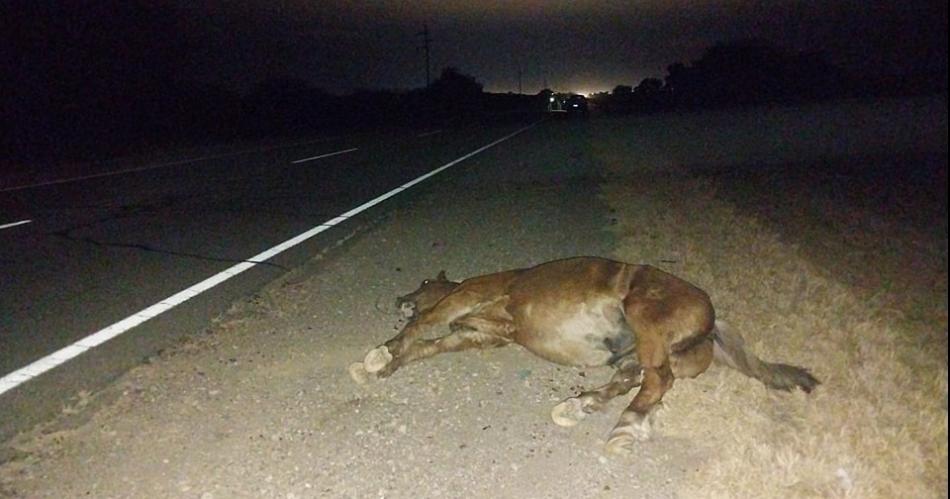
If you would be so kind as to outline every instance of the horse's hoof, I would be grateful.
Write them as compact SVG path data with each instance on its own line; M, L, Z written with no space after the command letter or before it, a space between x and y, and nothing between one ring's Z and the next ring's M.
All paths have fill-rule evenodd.
M625 433L620 433L618 434L613 434L607 441L605 448L608 453L616 455L629 455L633 452L636 440L632 435Z
M563 401L554 407L551 412L551 417L556 424L563 427L573 427L588 415L584 412L582 402L577 398L570 398Z
M383 345L369 351L365 357L363 363L364 369L369 373L376 373L383 369L392 361L393 357L386 346Z
M638 416L637 420L627 423L622 423L612 430L608 439L606 446L607 451L614 454L630 454L634 449L636 442L643 442L649 440L652 432L649 418Z
M371 373L367 372L362 362L354 362L348 367L348 371L351 377L356 383L360 385L364 385L368 383L371 377Z

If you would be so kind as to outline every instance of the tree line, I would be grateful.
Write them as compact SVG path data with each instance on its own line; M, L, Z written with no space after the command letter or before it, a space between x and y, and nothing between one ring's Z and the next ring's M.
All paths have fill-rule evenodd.
M201 145L232 140L296 137L331 132L387 127L415 127L448 126L480 119L500 120L539 110L531 98L509 94L488 94L475 78L451 67L444 69L429 87L404 91L388 90L358 90L346 95L334 95L301 78L276 78L262 81L242 96L222 86L187 80L126 79L112 84L86 85L77 81L49 83L7 95L2 105L5 111L0 160L89 159L174 145Z
M947 68L926 73L902 75L860 75L850 74L828 62L821 53L813 52L790 53L764 40L749 39L717 44L706 50L699 59L688 64L676 63L669 65L664 79L646 77L635 87L620 84L611 91L595 94L592 99L598 107L609 113L647 113L677 109L705 109L767 104L792 104L842 98L937 93L947 91Z
M551 91L547 89L535 95L486 93L477 79L454 68L446 68L428 88L405 90L359 90L346 95L333 95L300 78L276 78L263 81L242 96L220 85L165 77L148 77L152 72L144 70L95 78L95 69L76 63L58 77L43 79L39 73L24 72L0 98L5 120L0 146L5 151L0 160L25 159L92 158L175 144L200 145L230 140L301 136L322 132L364 128L449 126L453 124L522 117L527 113L543 113ZM797 103L853 96L939 92L947 92L947 71L872 82L846 74L816 53L792 54L761 40L747 40L713 45L697 61L668 65L666 78L646 78L635 87L620 84L611 91L591 96L595 106L609 113L646 113L677 109L695 109L776 103Z

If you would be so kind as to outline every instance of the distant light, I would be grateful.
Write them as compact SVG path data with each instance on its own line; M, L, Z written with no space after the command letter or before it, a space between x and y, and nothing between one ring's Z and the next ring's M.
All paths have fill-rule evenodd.
M597 90L602 87L598 84L592 84L584 88L576 91L577 94L587 97L593 96L599 92L609 92L609 90Z
M549 99L550 102L554 102L555 101L555 97L551 96Z

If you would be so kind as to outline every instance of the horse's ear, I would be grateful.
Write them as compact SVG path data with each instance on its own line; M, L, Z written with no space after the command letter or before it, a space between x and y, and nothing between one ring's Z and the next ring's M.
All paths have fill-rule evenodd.
M440 271L437 277L437 280L443 281L447 281L447 278L446 273L443 269L442 271Z

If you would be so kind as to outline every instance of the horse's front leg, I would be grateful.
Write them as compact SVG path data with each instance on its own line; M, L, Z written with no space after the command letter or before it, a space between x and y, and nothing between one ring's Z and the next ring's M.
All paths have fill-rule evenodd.
M350 373L359 383L366 378L365 374L375 375L379 377L385 377L391 374L404 363L401 358L420 338L433 329L450 325L454 321L468 313L478 302L478 297L468 293L455 293L446 297L435 307L423 313L410 322L395 336L383 344L369 351L364 358L361 366L358 362L350 366Z
M382 369L375 373L378 378L385 378L389 376L399 368L409 363L447 352L458 352L471 349L484 349L504 346L512 342L508 338L477 330L462 329L435 339L421 339L410 344L408 348L385 365Z
M501 317L490 308L479 312L458 317L449 323L450 334L432 340L419 338L419 334L413 332L415 340L405 344L406 346L395 352L378 371L370 371L376 368L375 363L366 368L368 372L375 372L377 377L384 378L389 376L399 368L406 364L442 353L455 352L471 349L480 349L500 347L508 344L512 341L511 336L514 331L514 324L505 317Z
M358 384L364 384L372 378L386 377L402 364L398 359L401 354L413 340L423 334L426 329L426 323L420 322L421 316L409 323L393 338L367 352L362 362L356 362L351 364L348 369L350 375ZM380 371L387 371L384 376L380 376Z
M369 374L379 373L385 369L387 372L380 377L385 377L392 373L402 363L399 359L427 331L440 325L422 317L418 319L410 322L394 337L383 344L369 351L364 358L363 367ZM386 366L391 366L388 370Z

